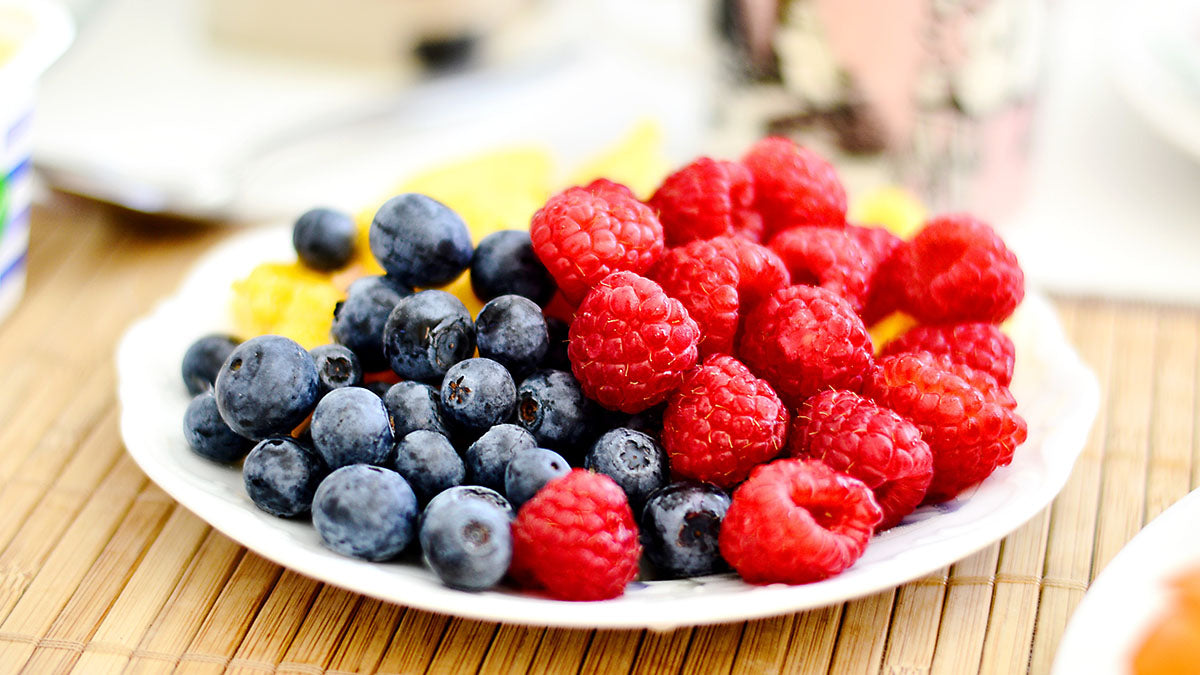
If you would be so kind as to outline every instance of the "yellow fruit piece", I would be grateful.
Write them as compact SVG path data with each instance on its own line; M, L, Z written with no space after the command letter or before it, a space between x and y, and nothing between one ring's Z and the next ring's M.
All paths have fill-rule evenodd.
M897 311L884 318L870 327L869 332L876 354L880 352L881 348L889 341L899 336L918 324L917 320L907 314Z
M248 276L233 283L231 306L235 333L243 339L265 334L283 335L295 340L307 349L329 342L334 307L343 297L343 291L334 284L330 276L308 269L297 263L263 263L254 268Z
M870 192L852 204L848 216L849 221L864 225L883 226L901 238L909 238L921 227L928 215L924 206L916 197L904 189L893 186L887 186Z
M658 124L651 120L641 120L617 143L581 165L570 176L569 185L583 185L602 177L626 185L641 199L648 199L669 172L670 165L663 152L662 131Z

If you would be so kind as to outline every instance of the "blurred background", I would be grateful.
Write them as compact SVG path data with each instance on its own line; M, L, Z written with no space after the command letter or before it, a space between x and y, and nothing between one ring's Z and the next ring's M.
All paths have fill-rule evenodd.
M484 151L535 148L552 159L561 184L584 162L644 168L624 178L645 194L666 171L700 154L736 159L753 140L769 133L789 136L831 158L854 200L899 185L934 211L971 210L992 221L1014 248L1033 281L1052 291L1200 303L1200 5L1192 0L646 0L345 0L72 0L64 3L76 32L70 47L38 80L35 124L9 124L8 157L30 153L43 185L153 214L232 226L286 220L316 203L353 210L372 203L410 175ZM0 54L34 33L22 10L54 4L39 0L0 0ZM9 194L24 178L28 163L9 159Z

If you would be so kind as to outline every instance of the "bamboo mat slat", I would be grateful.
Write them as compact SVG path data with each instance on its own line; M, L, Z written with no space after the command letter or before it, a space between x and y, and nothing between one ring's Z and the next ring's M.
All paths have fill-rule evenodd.
M885 673L1048 672L1064 628L1090 582L1143 525L1200 482L1200 310L1077 299L1057 301L1065 329L1103 386L1102 410L1071 478L1053 505L1004 540L949 568L900 587L842 605L755 621L669 631L541 629L465 620L383 603L310 580L250 554L172 501L140 473L120 445L112 353L123 328L174 288L192 261L228 233L159 223L73 199L35 210L27 298L0 328L0 352L6 387L0 388L0 630L0 672L103 673L510 673Z

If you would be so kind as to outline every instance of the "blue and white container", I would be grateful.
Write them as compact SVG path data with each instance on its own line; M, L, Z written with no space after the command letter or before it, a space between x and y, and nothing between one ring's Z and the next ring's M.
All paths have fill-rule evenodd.
M38 78L66 49L73 37L72 23L65 9L58 4L42 0L0 0L0 318L7 316L19 301L24 289L32 193L32 166L31 159L34 95Z

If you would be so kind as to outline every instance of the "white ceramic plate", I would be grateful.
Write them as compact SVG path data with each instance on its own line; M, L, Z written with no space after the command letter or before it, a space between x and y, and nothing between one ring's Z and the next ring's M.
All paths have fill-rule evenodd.
M1019 356L1012 388L1029 425L1028 441L1017 452L1013 463L949 504L920 509L903 524L875 538L856 565L833 579L802 586L751 586L728 574L689 580L635 582L621 598L582 605L506 590L470 593L444 588L428 570L410 563L367 563L324 550L309 522L278 519L258 510L244 494L240 471L206 461L190 452L182 435L182 418L189 399L180 377L180 359L191 342L205 333L229 328L227 305L230 283L260 261L290 258L290 229L284 227L245 233L221 246L199 264L177 294L130 328L118 348L119 397L122 405L121 429L128 451L153 481L215 528L268 559L316 579L382 599L427 610L492 621L568 627L672 627L743 620L830 605L890 588L955 562L1010 533L1046 506L1063 486L1082 447L1097 410L1098 388L1094 377L1069 346L1046 300L1031 293L1011 325Z
M1134 652L1144 635L1172 599L1167 583L1177 574L1200 565L1200 489L1186 496L1152 521L1125 546L1095 580L1072 616L1056 655L1052 672L1063 675L1081 673L1093 675L1114 675L1128 673Z

